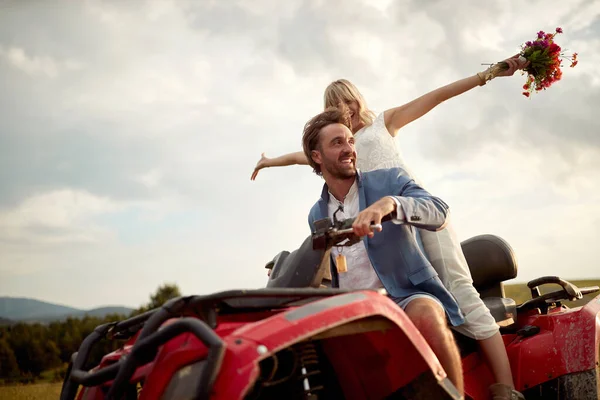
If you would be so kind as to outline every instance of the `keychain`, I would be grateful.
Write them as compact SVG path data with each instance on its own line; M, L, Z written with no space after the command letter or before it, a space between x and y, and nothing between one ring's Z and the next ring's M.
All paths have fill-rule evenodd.
M344 246L338 246L338 254L336 257L336 264L337 270L339 273L343 273L347 272L347 270L346 257L342 254ZM333 217L334 225L338 225L338 221L336 215L340 210L343 214L344 210L343 204L340 204L337 210L333 213Z
M337 270L339 273L343 273L347 272L347 269L346 258L342 253L343 249L343 245L337 248L339 252L336 258L336 264Z

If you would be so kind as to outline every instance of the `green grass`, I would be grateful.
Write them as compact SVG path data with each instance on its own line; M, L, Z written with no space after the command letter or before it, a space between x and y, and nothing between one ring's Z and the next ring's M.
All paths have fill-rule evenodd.
M529 299L531 299L531 293L525 282L521 284L517 284L505 285L505 292L507 297L515 300L516 304L520 304ZM585 295L583 299L574 302L568 301L564 301L563 304L571 308L584 305L588 303L592 299L600 294L600 292ZM566 280L580 288L591 286L600 286L600 279L590 280ZM554 284L548 284L541 287L541 292L542 294L554 291L561 290L561 286Z
M61 389L62 383L36 383L37 384L3 386L0 386L0 399L13 400L55 400L59 398Z

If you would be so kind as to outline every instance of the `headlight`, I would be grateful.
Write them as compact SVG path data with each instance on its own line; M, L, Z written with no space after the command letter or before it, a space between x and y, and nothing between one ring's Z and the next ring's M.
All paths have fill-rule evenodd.
M189 400L194 399L198 388L198 383L205 366L206 360L202 360L186 366L176 371L168 385L167 388L161 398L161 400Z

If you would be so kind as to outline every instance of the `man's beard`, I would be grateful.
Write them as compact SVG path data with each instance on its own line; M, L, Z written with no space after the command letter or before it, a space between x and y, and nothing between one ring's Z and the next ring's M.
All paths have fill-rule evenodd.
M340 165L340 160L336 161L324 160L323 166L326 171L333 177L337 179L347 179L355 177L357 172L356 169L355 160L352 161L352 168L342 168ZM347 156L353 157L353 155L345 155L339 158L349 157Z

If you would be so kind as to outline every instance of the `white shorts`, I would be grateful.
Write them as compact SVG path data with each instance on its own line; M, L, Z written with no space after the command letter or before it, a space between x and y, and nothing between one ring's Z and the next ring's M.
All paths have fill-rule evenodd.
M404 310L405 310L409 303L413 300L420 298L428 298L434 301L439 304L443 311L444 310L445 310L441 302L435 297L431 295L423 293L418 293L413 295L406 297L402 299L397 299L395 300L398 305Z

